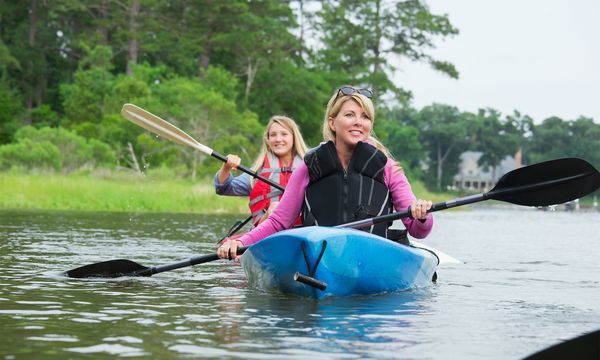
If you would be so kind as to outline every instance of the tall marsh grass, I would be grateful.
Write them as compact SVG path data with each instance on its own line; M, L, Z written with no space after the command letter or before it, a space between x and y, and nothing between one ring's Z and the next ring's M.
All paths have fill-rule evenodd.
M48 209L94 211L160 212L201 213L207 214L226 213L244 213L248 211L246 198L217 196L212 186L212 179L203 179L194 183L189 180L141 177L116 173L118 175L102 174L73 174L69 175L45 174L26 175L11 173L0 173L0 208L11 209Z

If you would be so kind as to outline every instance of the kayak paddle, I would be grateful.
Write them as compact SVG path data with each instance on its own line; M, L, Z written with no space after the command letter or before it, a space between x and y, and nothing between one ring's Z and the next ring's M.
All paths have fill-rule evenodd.
M519 168L511 171L502 176L494 188L488 192L464 197L440 203L434 203L428 213L488 200L497 200L525 206L545 206L564 203L584 196L594 191L600 187L600 174L593 166L583 159L575 158L563 158L543 162ZM345 224L338 227L360 228L412 216L410 209Z
M531 206L544 206L562 203L579 198L592 192L600 187L600 174L594 167L584 160L576 158L564 158L540 163L513 170L507 173L501 178L493 189L485 193L463 197L445 202L433 204L429 212L434 212L454 207L493 199L520 205ZM162 272L213 261L219 259L216 253L198 256L181 262L148 268L132 261L123 259L107 261L80 267L66 272L67 276L72 278L138 276L149 276ZM410 210L394 213L336 226L343 227L360 228L411 216ZM237 251L238 255L243 253L249 247L240 247Z
M153 114L133 104L125 104L122 109L121 113L125 118L151 132L170 140L196 149L206 154L216 158L227 163L227 157L200 143L183 131L172 124ZM240 165L238 169L282 191L285 189L282 186L260 175L251 169L244 166Z
M571 359L600 359L600 329L572 338L549 347L526 357L522 360L548 360Z
M213 261L220 259L215 252L215 254L200 255L186 260L175 263L152 267L146 267L130 260L122 259L111 260L83 266L66 272L67 276L73 278L113 278L125 276L150 276L157 273L168 271ZM238 254L242 254L247 248L238 248Z
M227 162L227 157L200 143L179 128L163 119L133 104L124 104L121 112L124 117L147 130L165 138L183 145L197 149L206 154L214 157L224 162ZM244 166L240 165L238 169L254 177L259 179L284 192L284 187L276 183L271 180L260 175L251 169ZM236 222L225 236L218 241L221 241L227 237L231 236L241 229L253 217L249 216L246 220Z

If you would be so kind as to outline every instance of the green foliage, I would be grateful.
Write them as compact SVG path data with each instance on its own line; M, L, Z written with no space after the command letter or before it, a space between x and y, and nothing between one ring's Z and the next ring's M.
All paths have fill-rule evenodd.
M142 131L140 127L133 123L125 120L120 114L111 114L103 117L101 122L97 128L96 138L106 143L113 144L118 147L124 147L128 142L135 143L138 135Z
M564 156L580 156L599 166L598 125L586 117L567 122L553 117L536 126L531 118L518 112L505 116L490 108L474 113L462 112L452 106L435 104L419 110L407 107L411 89L403 89L391 81L399 59L428 64L431 68L456 79L458 71L453 64L433 56L435 41L458 33L446 15L433 14L423 0L330 0L321 2L322 7L305 6L300 29L289 1L141 0L138 12L132 0L4 2L0 6L0 145L2 168L20 167L68 171L101 164L133 167L134 158L143 169L181 176L209 175L222 164L198 152L151 135L119 114L124 103L138 104L171 122L220 153L238 153L246 164L252 163L259 147L264 125L273 114L288 115L297 121L309 146L321 142L321 126L326 103L334 89L342 83L369 86L375 90L377 109L376 132L411 175L424 178L430 187L441 188L450 183L458 165L459 154L465 150L482 150L481 165L492 167L520 146L526 163ZM386 109L388 96L399 108ZM16 136L18 128L30 125L40 130L26 128ZM305 41L308 35L319 42L315 44Z
M573 151L568 153L574 154L572 156L584 158L587 160L597 168L600 168L600 124L595 123L591 118L581 117L571 123L570 127L573 138Z
M458 167L460 160L460 154L468 149L470 141L468 129L473 129L472 118L463 114L455 107L447 105L437 104L424 107L419 113L418 120L420 132L420 140L426 147L428 155L428 175L425 179L428 185L440 190L445 186L452 184L452 176L458 172Z
M5 144L11 142L14 134L17 130L20 124L19 123L18 114L24 110L18 95L15 91L11 91L6 85L0 82L0 144Z
M20 65L18 61L10 52L10 50L0 38L0 82L4 81L7 75L8 68L14 68L19 69Z
M238 111L236 103L226 98L220 93L213 90L201 81L187 78L174 77L152 87L152 97L149 101L148 109L182 129L199 142L214 148L218 148L220 152L230 152L240 154L248 161L256 154L261 139L262 127L258 121L257 115L249 111ZM172 145L177 146L183 156L183 160L194 170L199 163L205 161L205 156L198 154L196 150L183 148L179 145Z
M90 139L86 145L89 156L88 160L98 165L108 166L112 166L115 162L115 157L114 153L111 149L110 146L98 140L94 139Z
M113 86L112 86L110 94L107 95L106 103L107 105L105 113L115 113L119 111L124 103L128 102L135 103L139 100L147 98L151 95L149 84L136 76L120 76L115 81Z
M65 125L72 128L74 124L84 122L99 123L102 119L105 100L111 91L114 80L114 76L107 70L102 68L96 68L87 70L80 70L75 73L75 82L71 84L64 84L61 88L61 93L64 99L63 103L65 114Z
M526 155L527 161L533 163L561 157L580 157L587 160L596 167L600 167L600 129L600 125L593 122L592 119L582 117L574 121L565 121L557 117L552 117L544 120L542 124L534 127L532 133L532 137Z
M388 148L400 163L403 164L403 168L407 171L419 173L422 161L424 161L426 152L421 143L419 137L420 130L416 126L418 114L413 108L401 108L389 110L381 109L375 124L375 131L379 136L381 141L388 145Z
M85 68L93 69L103 69L110 70L114 67L111 61L113 56L113 51L110 46L102 45L89 46L85 43L81 43L81 49L85 52L85 56L79 61L79 69L87 69Z
M29 111L29 116L31 120L31 124L37 128L48 127L55 127L60 124L60 120L59 116L56 112L52 110L50 106L46 104L41 105L41 106L34 108Z
M28 169L33 169L52 170L59 171L62 165L60 153L59 149L49 141L35 141L25 138L17 143L9 144L0 146L0 170L7 170L13 167Z
M296 66L288 61L274 65L268 72L263 72L257 75L256 85L260 90L252 93L250 99L250 108L258 114L264 125L271 116L276 114L289 116L297 122L308 145L315 145L322 141L322 133L321 129L326 105L335 86L330 84L321 73ZM273 99L278 99L274 103Z
M484 167L484 169L491 169L495 176L495 169L506 156L513 156L520 147L523 134L520 130L510 118L502 119L500 113L493 109L480 109L475 119L475 126L472 136L471 134L474 149L483 152L482 156L478 160L479 165Z
M30 169L48 169L61 170L65 172L70 172L86 165L97 166L95 165L112 166L115 161L114 153L107 144L94 139L88 140L74 133L62 128L52 128L46 127L38 129L28 126L20 129L15 135L16 143L0 146L0 163L2 168L6 169L15 166Z
M202 81L203 85L208 89L214 92L222 94L223 97L230 100L236 100L239 96L238 89L239 83L239 79L233 75L233 74L221 67L215 66L209 66Z

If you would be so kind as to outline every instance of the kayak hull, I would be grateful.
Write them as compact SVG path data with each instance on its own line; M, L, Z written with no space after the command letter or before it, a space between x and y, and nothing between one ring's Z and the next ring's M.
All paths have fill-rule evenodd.
M313 226L283 231L273 235L249 247L242 258L242 264L251 287L267 290L276 290L301 296L319 299L331 296L365 295L404 290L430 285L439 260L432 252L399 244L372 234L353 229L318 227ZM296 273L313 278L327 285L326 289L322 290L295 280Z

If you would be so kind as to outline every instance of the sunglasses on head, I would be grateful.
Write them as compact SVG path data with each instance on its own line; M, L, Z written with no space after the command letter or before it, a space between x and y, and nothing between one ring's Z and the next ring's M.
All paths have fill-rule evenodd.
M351 86L343 86L339 88L338 89L338 95L337 93L338 97L340 93L347 96L351 95L355 93L358 93L370 99L372 98L373 94L372 90L362 88L358 89L355 88Z

